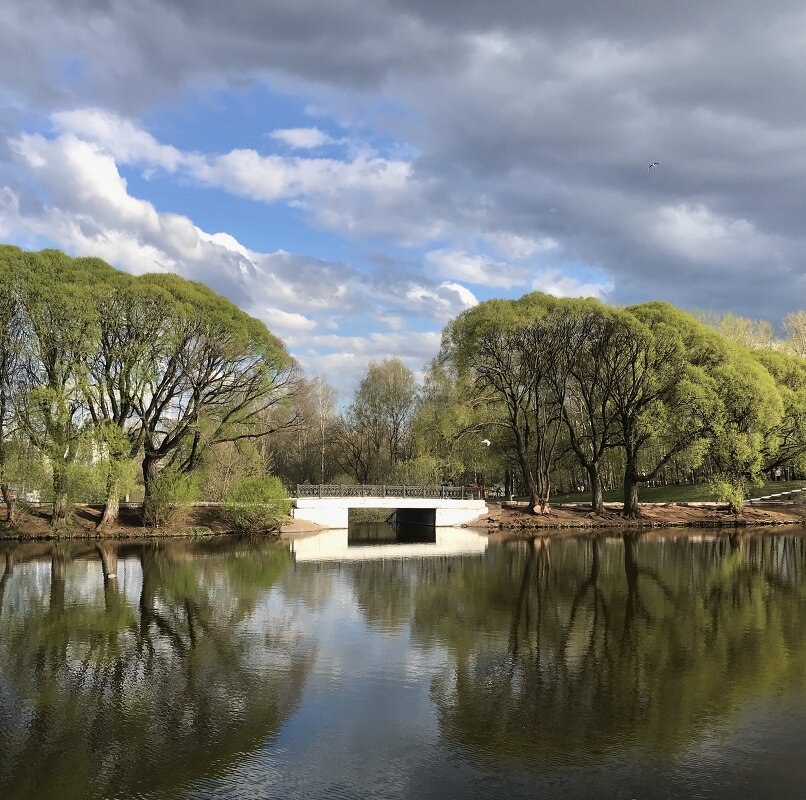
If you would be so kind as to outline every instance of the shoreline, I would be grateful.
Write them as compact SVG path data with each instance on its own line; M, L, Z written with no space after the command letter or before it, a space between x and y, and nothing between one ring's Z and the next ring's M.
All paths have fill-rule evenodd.
M544 515L531 515L522 507L504 505L490 509L490 514L467 527L479 527L492 531L504 530L509 531L595 530L599 529L624 530L650 530L654 528L707 529L740 529L756 527L771 527L787 525L806 525L806 506L797 504L747 504L741 516L730 514L721 503L641 504L641 516L635 519L627 519L617 513L607 513L603 517L593 513L589 507L575 505L551 506L549 512Z
M626 519L616 513L607 513L603 516L596 515L584 506L552 506L547 514L539 516L530 515L523 507L492 506L488 514L462 526L491 533L502 531L529 534L540 532L622 530L645 531L662 528L726 530L806 525L806 505L792 504L754 504L746 506L742 516L731 515L720 504L642 504L640 518ZM176 538L190 539L217 536L238 536L242 534L218 522L209 507L197 507L186 513L185 518L177 524L163 528L144 528L133 514L121 514L120 524L103 531L95 530L99 512L89 506L78 506L70 525L61 529L52 529L46 517L19 511L17 524L10 528L0 522L0 540L10 541L131 540L150 540ZM255 536L275 539L288 530L295 531L297 526L292 518ZM318 525L314 529L325 530Z

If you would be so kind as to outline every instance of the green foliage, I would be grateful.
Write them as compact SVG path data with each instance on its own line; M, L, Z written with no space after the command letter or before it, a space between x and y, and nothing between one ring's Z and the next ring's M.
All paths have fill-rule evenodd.
M0 247L0 466L11 420L51 464L53 472L54 523L65 517L70 483L90 492L94 471L106 488L99 494L110 501L110 509L131 481L133 459L142 457L145 482L152 481L162 463L189 474L201 464L205 451L223 443L255 441L290 424L286 388L294 366L282 343L260 322L208 288L175 275L130 276L95 258L73 258L53 249L31 254L13 247ZM93 437L99 451L88 462L81 457L82 441Z
M409 460L400 462L396 465L392 475L393 482L414 485L439 485L444 477L442 460L428 455L421 455Z
M761 480L728 474L714 476L709 483L709 488L719 502L723 502L728 504L732 513L741 515L744 502L752 487L762 485Z
M165 468L159 472L150 487L148 502L144 504L144 524L157 528L168 526L177 522L183 510L183 506L198 499L198 485L197 476L186 474L174 468Z
M794 465L799 472L806 472L806 359L779 350L769 351L754 351L753 356L766 370L774 380L783 405L781 419L764 442L763 469L771 469L786 464Z
M264 475L260 476L246 476L239 479L230 491L223 509L225 519L236 530L243 533L259 533L276 527L277 523L290 513L291 503L288 495L278 478L274 476Z
M262 474L263 468L261 455L254 443L248 439L235 442L224 442L206 451L196 472L198 483L200 500L219 502L226 500L241 479Z

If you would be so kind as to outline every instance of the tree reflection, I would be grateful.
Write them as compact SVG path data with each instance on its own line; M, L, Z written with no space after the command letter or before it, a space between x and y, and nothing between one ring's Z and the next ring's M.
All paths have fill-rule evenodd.
M153 791L174 792L202 778L220 774L276 733L299 699L313 655L310 645L282 621L261 610L260 601L287 569L291 559L285 547L263 544L226 544L212 541L200 544L170 542L139 545L104 545L102 550L66 544L6 551L0 604L0 726L6 745L0 753L0 793L4 798L130 796ZM41 578L49 560L47 583Z
M491 547L486 558L417 591L414 624L415 635L424 643L438 641L448 646L453 658L431 688L443 735L458 746L471 749L476 757L516 757L537 769L601 758L611 751L633 746L664 752L680 750L707 729L724 724L753 697L806 686L806 647L802 635L806 618L806 540L796 537L749 537L696 542L691 539L647 541L628 534L619 539L535 540L505 549Z

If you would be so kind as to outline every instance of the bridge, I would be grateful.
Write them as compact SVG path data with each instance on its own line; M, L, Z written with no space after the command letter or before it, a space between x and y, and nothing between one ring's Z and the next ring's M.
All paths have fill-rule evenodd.
M442 486L414 486L402 484L344 485L327 484L313 485L297 485L296 497L292 501L292 515L294 519L333 529L348 528L349 508L378 508L389 509L397 522L445 527L458 526L469 523L488 513L488 509L484 500L479 498L476 491L464 487Z

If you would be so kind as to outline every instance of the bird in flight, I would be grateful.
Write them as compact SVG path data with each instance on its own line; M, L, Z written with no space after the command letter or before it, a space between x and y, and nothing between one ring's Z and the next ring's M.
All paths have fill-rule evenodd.
M659 162L655 162L657 161L653 162L648 166L648 170L650 170L654 167L659 166Z

